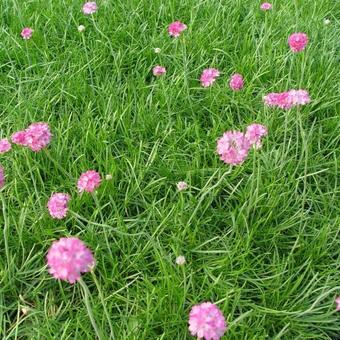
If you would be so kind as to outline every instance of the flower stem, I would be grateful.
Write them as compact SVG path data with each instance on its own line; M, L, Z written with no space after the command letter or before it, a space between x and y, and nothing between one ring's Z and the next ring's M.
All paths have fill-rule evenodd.
M82 288L83 292L83 297L84 301L87 311L89 317L92 325L94 329L96 335L99 340L104 340L104 337L99 329L96 324L92 310L89 299L89 295L90 295L88 288L85 282L84 282L81 277L79 281L78 281Z

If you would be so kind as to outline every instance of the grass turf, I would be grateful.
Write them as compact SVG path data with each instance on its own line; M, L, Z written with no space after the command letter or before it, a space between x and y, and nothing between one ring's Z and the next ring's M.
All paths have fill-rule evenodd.
M54 136L47 152L34 153L15 146L11 152L0 157L7 174L5 188L1 191L0 288L0 333L4 339L94 339L94 333L83 302L80 286L57 282L46 272L45 255L52 241L66 235L77 235L94 251L97 263L94 275L83 275L91 294L91 303L95 319L108 338L112 327L116 339L186 339L188 313L193 304L209 300L219 304L230 325L226 339L337 339L340 333L339 315L335 311L334 299L339 292L339 135L338 94L339 68L336 52L339 30L335 16L340 10L334 1L273 1L274 9L266 14L259 10L260 1L142 0L98 1L99 10L91 19L80 12L82 1L48 0L25 1L2 0L0 4L1 25L0 40L0 87L1 137L5 137L35 121L49 121ZM253 152L244 164L231 170L215 155L216 139L227 129L243 129L254 121L268 125L269 133L260 152ZM264 108L261 97L266 93L306 87L314 101L305 107L288 111ZM95 196L77 195L75 184L80 173L91 168L114 177L104 182ZM71 212L64 221L50 219L46 207L47 199L53 191L72 193ZM306 32L311 40L305 52L293 56L287 45L288 35L296 31ZM210 89L201 88L197 79L205 67L217 67L223 74ZM230 74L236 72L244 74L246 86L240 93L232 93L227 85ZM166 32L167 24L179 19L189 26L179 39L171 39ZM166 76L156 79L150 73L155 63L168 67ZM31 26L35 31L32 39L26 42L19 35L23 26ZM175 183L186 180L191 188L181 193L176 192ZM174 264L175 256L186 255L187 263L183 268ZM87 26L83 35L76 30L79 24ZM159 55L152 52L155 46L163 49ZM322 24L325 17L332 19L329 26ZM26 316L22 312L22 307L30 308Z

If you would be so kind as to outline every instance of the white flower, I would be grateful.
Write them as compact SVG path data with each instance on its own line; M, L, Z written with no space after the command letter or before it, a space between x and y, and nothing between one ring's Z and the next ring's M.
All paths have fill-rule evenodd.
M78 31L81 32L83 32L85 30L85 26L83 25L79 25L78 27Z
M329 19L324 19L324 25L329 25L331 22Z
M159 53L161 52L161 49L157 47L158 48L154 48L154 52L158 54Z
M177 257L175 263L176 261L176 264L181 266L185 264L186 262L186 260L184 256L181 255Z
M188 188L188 184L186 182L182 181L178 182L176 185L178 190L181 191L186 190Z

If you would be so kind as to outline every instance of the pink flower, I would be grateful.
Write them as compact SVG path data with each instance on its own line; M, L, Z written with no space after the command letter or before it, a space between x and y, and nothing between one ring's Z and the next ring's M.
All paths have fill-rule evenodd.
M172 23L168 26L168 31L170 36L177 37L179 37L182 31L184 31L187 27L186 25L179 21L176 21Z
M31 124L28 128L23 131L19 131L13 134L11 138L13 143L16 144L28 147L33 151L37 152L46 147L50 142L52 135L50 131L48 123L39 122Z
M89 15L95 13L97 10L97 6L96 2L86 2L83 6L82 10L85 15Z
M187 189L188 188L188 184L186 182L182 181L181 181L176 184L178 191L183 191Z
M255 146L255 148L260 148L261 146L261 138L267 135L268 134L268 130L267 129L264 125L255 123L248 126L246 131L245 136L249 142L250 144Z
M304 33L299 33L294 33L289 36L288 41L290 47L292 52L296 53L304 50L308 42L308 36Z
M293 104L294 105L304 105L310 102L310 98L308 92L305 90L299 89L301 90L291 90L288 92L290 97Z
M68 202L71 198L70 195L62 193L54 193L50 198L47 205L50 214L52 218L60 219L64 218L67 214L68 208Z
M244 81L242 76L243 75L235 73L237 74L232 75L229 84L231 89L235 91L237 91L243 88L244 84Z
M158 65L156 65L153 69L153 75L156 76L160 76L166 73L166 68Z
M11 136L12 143L13 142L15 144L25 146L26 131L19 131L15 133Z
M93 170L89 170L83 173L82 173L78 181L77 185L79 192L83 192L84 191L89 192L93 192L100 185L101 179L99 173Z
M286 92L278 93L270 93L267 95L263 97L263 100L266 105L275 107L275 106L279 107L283 109L289 109L293 107L293 106L304 105L310 102L310 98L308 92L305 90L291 90Z
M25 131L25 136L24 145L28 147L32 150L36 152L37 152L46 147L50 142L52 136L50 131L49 126L47 123L39 122L38 123L34 123L29 126Z
M5 176L3 167L0 165L0 190L5 184Z
M33 29L29 28L30 27L26 27L21 31L21 35L23 39L27 40L31 38L33 33Z
M272 4L268 2L265 2L261 4L260 9L264 11L266 11L272 9Z
M223 315L219 308L214 304L210 302L206 302L198 305L193 306L190 312L189 317L189 330L192 336L197 336L198 339L213 340L219 340L223 336L227 329L227 324Z
M248 140L242 132L236 131L226 131L223 135L217 142L217 152L220 156L221 160L228 164L235 165L243 163L246 158L247 158L250 147L251 146Z
M54 278L64 280L72 284L79 280L82 274L91 270L95 264L94 258L92 253L81 240L75 237L70 237L68 238L62 238L54 242L50 248L47 255L47 263L49 267L49 272Z
M204 87L208 87L212 85L220 74L220 73L217 69L213 68L209 68L204 70L203 71L200 78L201 85Z
M339 296L335 299L336 305L337 303L336 310L336 311L340 311L340 296Z
M7 138L5 138L0 140L0 154L1 154L5 153L11 150L11 145Z

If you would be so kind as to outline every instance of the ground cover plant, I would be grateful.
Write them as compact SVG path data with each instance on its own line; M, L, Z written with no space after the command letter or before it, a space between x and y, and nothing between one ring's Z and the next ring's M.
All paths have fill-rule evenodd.
M340 6L336 1L277 0L270 3L248 0L214 0L152 1L138 0L85 2L78 0L3 0L0 4L1 27L0 34L0 227L0 334L3 339L265 339L338 339L340 334L339 215L339 110L338 17Z

